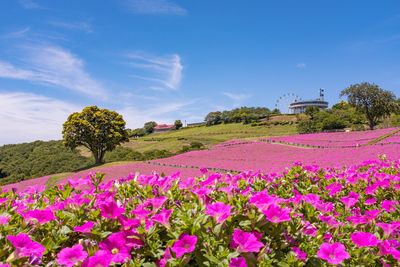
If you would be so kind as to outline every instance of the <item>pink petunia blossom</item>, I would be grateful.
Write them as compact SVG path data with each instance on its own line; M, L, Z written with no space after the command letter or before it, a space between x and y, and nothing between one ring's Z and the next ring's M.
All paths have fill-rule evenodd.
M247 263L246 262L245 258L241 257L236 257L238 258L233 258L230 260L229 267L248 267Z
M11 217L9 216L0 216L0 225L8 224L9 220L10 222Z
M120 216L125 212L125 209L117 205L114 200L109 200L111 201L102 202L99 206L99 207L101 211L101 215L105 218L112 219L116 219Z
M281 208L280 206L276 205L272 204L274 205L270 205L266 210L263 210L263 212L266 217L269 221L274 223L278 223L291 220L290 214L291 210L290 208Z
M189 235L185 233L181 235L177 241L175 241L171 249L175 254L177 258L181 258L184 254L190 253L194 251L197 243L197 236L193 235Z
M379 240L376 237L376 236L370 233L366 232L355 232L350 235L350 237L353 243L358 247L365 247L376 246L379 244Z
M217 223L223 223L231 214L231 206L226 204L222 202L217 202L212 204L206 205L206 214L211 216L215 219Z
M7 238L12 244L15 248L15 250L17 257L28 257L33 256L39 258L41 258L46 249L43 245L32 240L31 239L27 234L24 233L20 233L16 236L8 235Z
M116 263L122 263L127 260L132 258L131 257L130 252L130 247L126 245L127 241L126 236L126 234L122 232L118 232L110 234L105 240L104 240L99 243L99 246L100 250L105 251L109 253L111 262Z
M297 247L293 247L292 250L295 254L298 260L305 261L307 259L307 255L304 251Z
M173 211L172 210L168 210L164 209L157 214L152 217L152 220L161 224L167 227L169 227L169 219Z
M42 209L44 210L37 209L33 209L35 210L30 210L26 212L22 213L23 218L28 221L29 221L33 220L38 222L40 224L44 224L51 221L56 219L53 213L50 209Z
M0 267L11 267L11 265L6 263L0 263Z
M257 234L259 236L258 237L253 233L246 232L239 229L234 229L233 235L232 238L232 242L231 244L233 248L237 248L240 252L259 252L259 251L264 245L263 243L258 240L262 237Z
M385 234L389 236L391 235L399 229L400 229L400 224L392 222L393 223L377 223L377 226L381 228L383 230Z
M353 206L357 203L359 198L359 194L354 192L350 192L347 197L342 197L341 200L347 209Z
M88 255L81 244L77 244L69 248L69 247L62 249L57 255L57 263L62 266L71 267L72 267L77 263L82 261L86 259Z
M89 221L80 226L77 226L73 228L75 232L88 233L90 233L92 228L94 227L94 223L95 222Z
M158 263L160 267L166 267L169 260L173 258L172 257L171 252L169 247L168 246L164 252L163 256Z
M350 256L347 252L345 246L342 244L337 242L332 244L328 243L323 243L320 247L319 251L317 252L317 256L322 259L326 260L329 264L333 264L335 265L340 264L346 259L350 258Z
M82 267L109 267L111 262L112 256L108 251L99 250L92 256L88 258L83 262Z
M398 202L396 201L388 200L384 200L381 205L382 209L383 209L387 212L389 213L397 211L396 210L396 205L398 205Z

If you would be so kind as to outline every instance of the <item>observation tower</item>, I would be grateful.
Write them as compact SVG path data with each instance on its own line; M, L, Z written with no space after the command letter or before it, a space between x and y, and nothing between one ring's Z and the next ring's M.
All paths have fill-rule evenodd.
M324 89L320 88L322 89L319 89L319 98L310 100L296 100L289 105L289 110L291 114L295 114L304 113L307 107L317 107L321 109L325 109L328 108L328 102L324 100Z

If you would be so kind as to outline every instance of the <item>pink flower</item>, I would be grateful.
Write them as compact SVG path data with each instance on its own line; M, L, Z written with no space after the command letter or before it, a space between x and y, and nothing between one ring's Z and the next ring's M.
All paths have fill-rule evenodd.
M322 259L326 260L329 264L333 264L335 265L340 264L346 259L350 258L350 256L346 251L346 249L344 245L340 243L335 243L331 244L327 243L323 243L320 247L319 251L317 252L317 256Z
M259 250L265 245L261 242L260 242L258 237L252 233L250 233L243 231L239 229L234 229L234 231L232 241L232 247L234 248L238 248L239 252L259 252Z
M238 258L232 258L229 264L229 267L248 267L247 263L246 262L245 258L241 257L236 257Z
M89 221L80 226L77 226L73 228L75 232L88 233L90 233L92 228L94 227L94 223L95 222Z
M359 194L358 194L354 192L350 192L347 197L342 197L341 200L347 209L353 206L357 203L359 198Z
M125 209L117 205L114 200L112 200L110 201L104 202L99 205L101 212L101 214L104 218L115 219L122 215L125 211Z
M297 258L298 259L302 261L305 261L307 258L307 254L299 248L297 247L293 247L292 250L295 254Z
M263 212L266 217L270 222L277 223L291 220L290 214L291 210L290 208L281 208L280 206L273 204L271 206L270 204L266 210L263 210Z
M350 237L353 243L358 247L367 247L374 246L378 245L379 241L376 237L376 236L370 233L366 232L356 232L352 234L351 233Z
M131 258L130 251L131 250L129 246L126 245L127 241L125 233L121 232L117 232L110 235L104 240L100 242L99 246L100 250L108 252L111 262L116 263L122 263L126 260Z
M43 245L32 240L30 238L27 234L23 233L21 233L15 236L9 235L8 234L7 238L12 244L15 248L17 250L15 250L17 257L28 257L33 256L39 258L41 258L46 249Z
M10 216L0 216L0 225L8 224L9 220L10 220Z
M389 236L393 233L398 229L400 228L400 224L396 223L377 223L377 227L378 226L383 230L385 234Z
M370 199L366 199L364 203L366 204L364 205L372 205L376 203L376 199L374 198L368 198Z
M206 212L204 212L208 215L213 216L217 223L223 223L231 214L231 206L226 204L222 202L215 202L217 203L210 204L206 206Z
M76 244L78 245L75 245L70 248L65 248L60 251L57 256L57 263L60 265L68 267L72 267L77 263L86 259L88 255L81 244Z
M34 209L36 210L31 210L24 213L21 215L25 218L24 219L29 221L32 220L36 220L38 223L43 224L44 224L55 219L55 217L53 213L50 209L42 209L44 210Z
M98 250L95 255L90 257L83 262L82 267L109 267L111 262L112 256L109 252L101 250Z
M153 211L157 211L168 199L167 197L163 196L158 198L152 198L147 200L151 203L151 204L153 208Z
M396 211L396 207L395 207L398 203L397 201L385 200L384 200L381 205L382 209L383 209L387 212L389 213L394 212Z
M329 196L333 196L340 192L342 189L342 185L339 183L333 183L329 185L324 188L329 192Z
M11 265L10 264L0 263L0 267L11 267Z
M152 217L152 220L161 224L167 227L169 227L169 220L171 213L172 215L172 210L166 210L164 209L157 214Z
M171 252L169 247L168 246L164 252L163 258L158 262L160 267L166 267L169 260L173 258L172 257Z
M175 254L177 258L181 258L184 254L190 253L194 251L196 246L197 240L197 236L193 235L189 235L185 233L179 237L179 238L173 245L171 249Z

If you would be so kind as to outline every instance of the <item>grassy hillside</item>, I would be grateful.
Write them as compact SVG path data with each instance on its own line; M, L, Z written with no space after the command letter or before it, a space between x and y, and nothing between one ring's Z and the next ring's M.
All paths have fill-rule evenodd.
M92 163L91 159L83 157L76 151L72 151L64 147L61 141L50 141L46 142L40 141L36 141L36 142L13 145L7 145L0 147L0 184L5 184L20 181L28 178L41 176L53 173L65 172L86 167Z
M289 125L255 126L239 124L224 124L208 127L204 126L191 128L187 128L164 133L153 134L137 139L133 139L119 147L114 151L106 154L106 162L145 160L166 157L182 152L182 148L187 147L194 142L199 142L206 147L214 145L221 142L233 139L252 139L265 136L274 136L291 134L296 132L296 125ZM0 184L4 184L11 183L35 177L39 177L56 173L64 173L92 167L93 163L90 152L85 149L80 149L76 151L71 151L63 146L61 141L51 141L47 142L39 141L35 142L15 145L8 145L0 147Z

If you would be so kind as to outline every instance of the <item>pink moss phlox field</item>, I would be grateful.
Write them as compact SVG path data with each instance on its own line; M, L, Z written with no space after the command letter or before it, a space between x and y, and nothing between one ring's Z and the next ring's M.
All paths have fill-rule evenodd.
M166 176L158 174L144 175L134 174L114 180L94 173L46 190L39 185L22 191L11 191L0 193L0 235L6 238L0 238L0 263L4 266L228 266L398 266L400 262L400 160L392 161L381 156L381 160L371 160L344 168L325 168L315 165L305 165L299 162L279 174L245 171L237 174L223 173L202 170L192 177L176 173Z

